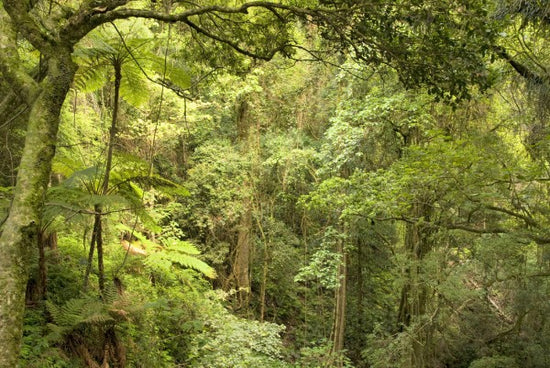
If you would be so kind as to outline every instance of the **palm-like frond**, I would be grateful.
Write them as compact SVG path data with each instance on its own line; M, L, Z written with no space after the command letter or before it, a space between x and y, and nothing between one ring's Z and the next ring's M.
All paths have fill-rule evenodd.
M132 61L123 64L121 85L120 92L121 97L128 103L137 107L141 106L148 101L150 94L150 90L148 86L147 80L140 68Z
M174 239L169 239L163 242L165 247L149 255L145 260L145 264L149 267L165 273L169 273L172 267L175 265L185 268L190 268L195 270L210 278L216 278L216 273L214 269L204 262L196 257L200 252L191 242Z
M77 298L67 301L64 305L58 306L49 301L46 302L47 309L54 322L49 324L50 331L49 339L56 341L61 341L65 336L73 331L86 325L102 324L115 320L109 313L108 306L96 297L87 296L82 298Z
M148 175L148 166L142 159L128 154L120 154L116 156L117 164L110 174L110 188L107 194L103 195L98 194L99 183L102 178L100 167L94 166L83 169L78 169L78 162L69 160L60 160L56 162L54 169L68 178L60 184L49 189L47 195L47 205L44 211L44 217L49 220L63 214L66 218L79 214L91 214L95 205L100 205L105 209L125 209L130 210L137 214L142 224L152 231L159 232L160 228L143 204L144 188L154 187L156 191L168 196L189 196L188 190L180 185L157 175Z
M104 290L101 299L96 296L90 295L84 295L78 298L71 299L61 305L57 305L50 301L46 301L46 307L53 321L48 325L50 332L47 339L56 342L61 341L75 331L88 331L84 328L91 327L101 327L109 324L127 320L128 315L139 312L144 307L140 304L134 304L128 299L121 297L118 293L117 289L113 287Z
M163 78L171 84L175 85L182 89L188 89L191 85L191 74L188 68L178 64L177 61L157 55L152 53L148 53L147 58L150 62L150 67L161 79Z

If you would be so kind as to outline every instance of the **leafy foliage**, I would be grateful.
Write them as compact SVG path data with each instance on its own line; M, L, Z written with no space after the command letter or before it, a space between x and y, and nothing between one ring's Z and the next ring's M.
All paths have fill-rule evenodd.
M203 332L195 337L191 354L191 366L199 368L213 367L217 368L232 367L244 368L253 367L289 367L281 360L283 348L279 334L284 330L284 326L268 323L261 323L238 318L230 314L225 310L217 307L205 322L205 327Z

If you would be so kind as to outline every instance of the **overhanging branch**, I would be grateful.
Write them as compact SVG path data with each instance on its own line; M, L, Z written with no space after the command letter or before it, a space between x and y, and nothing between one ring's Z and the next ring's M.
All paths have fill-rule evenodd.
M536 85L543 85L547 83L546 79L539 75L523 64L514 59L506 50L504 47L497 46L499 47L495 47L495 53L504 60L509 63L518 74L530 82Z
M168 23L184 23L204 36L225 44L231 47L236 51L247 56L259 59L269 60L277 53L290 46L289 44L281 45L263 54L241 47L239 43L208 30L191 18L209 14L247 14L252 8L263 9L272 14L274 21L283 23L288 21L285 16L293 15L299 17L324 18L326 14L337 12L337 10L333 10L321 8L315 9L298 7L266 1L253 1L234 7L216 5L197 7L174 14L144 9L120 8L129 1L120 0L116 1L104 1L103 3L112 5L112 9L106 6L100 7L93 7L89 6L81 8L69 21L65 27L61 30L60 34L68 44L74 45L88 33L100 25L120 19L137 18L152 19Z

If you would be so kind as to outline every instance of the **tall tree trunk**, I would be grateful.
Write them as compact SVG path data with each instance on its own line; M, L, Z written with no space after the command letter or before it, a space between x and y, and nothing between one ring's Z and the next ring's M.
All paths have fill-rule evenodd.
M103 195L107 194L109 185L110 175L112 167L112 162L114 147L117 131L117 126L119 109L120 87L122 78L121 69L122 65L118 61L113 64L115 74L114 87L113 108L112 119L109 134L109 139L108 146L104 176L102 184L101 194Z
M47 76L40 84L40 92L32 104L24 148L18 172L13 201L0 238L0 288L4 300L0 304L0 368L17 367L22 335L26 283L28 279L31 255L35 251L40 219L51 171L51 163L54 155L61 108L77 68L72 61L68 50L60 49L55 58L49 58Z
M250 290L250 264L251 242L252 214L250 201L245 201L245 212L241 217L238 230L238 236L236 248L234 265L233 267L239 299L238 298L239 308L247 308L248 306Z
M233 276L235 278L238 298L238 303L237 307L240 309L248 309L251 289L250 276L250 261L252 248L251 243L251 235L253 223L252 212L252 200L249 193L244 193L243 206L243 212L239 221L237 232L237 242L235 248L235 253L232 270ZM245 99L237 101L236 119L238 132L238 139L242 146L243 155L250 151L250 120L248 114L249 105ZM243 189L247 192L251 190L250 182L244 182Z
M429 229L420 223L416 222L414 223L407 223L405 237L405 249L409 258L410 264L405 271L406 282L401 291L401 297L398 315L398 323L400 330L409 327L421 317L427 313L429 298L429 290L424 282L421 270L421 264L431 247L429 239ZM412 353L410 359L410 366L416 368L423 368L428 366L428 357L431 348L430 344L433 326L427 323L417 327L412 332ZM411 216L419 221L421 219L429 221L431 209L429 204L420 204L418 203L413 205Z
M47 297L47 269L46 254L45 249L48 248L51 250L57 249L57 236L56 232L49 232L46 230L41 230L38 236L39 265L38 280L38 294L39 300L45 300Z
M113 64L115 75L112 119L109 134L109 139L108 143L105 170L99 193L104 196L108 193L114 148L117 131L117 127L119 108L120 88L122 77L120 62L115 61ZM94 245L97 250L99 289L101 294L103 294L105 286L104 257L102 223L102 214L103 208L99 203L94 206L94 221L92 239L90 247L87 266L84 283L85 287L88 285L88 279L91 269L91 265L93 261Z
M270 244L266 242L264 244L264 248L262 266L262 277L260 291L260 322L264 322L265 317L266 303L266 299L267 279L269 268L269 249Z
M343 367L342 352L344 348L345 327L346 315L346 301L347 295L346 291L347 285L347 252L344 247L343 240L339 239L338 242L337 251L342 257L341 261L338 267L338 273L339 285L335 292L335 305L334 320L332 334L332 352L337 358L334 365L339 368Z
M263 215L261 206L258 206L253 209L257 214L255 217L258 230L260 234L263 245L262 260L262 275L260 287L260 314L259 321L263 323L265 319L266 305L266 295L268 274L269 268L270 256L269 252L271 244L271 239L267 237L262 224ZM271 214L271 220L273 220L273 216ZM271 223L274 221L270 221Z
M92 234L88 256L86 267L83 284L83 291L87 291L89 280L89 275L90 275L93 263L93 256L95 251L96 241L96 237L98 232L97 228L97 224L98 224L95 217L94 218L94 223L93 227ZM88 231L85 231L85 235L86 233Z
M97 205L94 207L96 212L95 219L95 224L97 224L96 243L98 263L98 276L99 290L102 296L105 289L105 284L104 261L103 242L102 225L101 206Z

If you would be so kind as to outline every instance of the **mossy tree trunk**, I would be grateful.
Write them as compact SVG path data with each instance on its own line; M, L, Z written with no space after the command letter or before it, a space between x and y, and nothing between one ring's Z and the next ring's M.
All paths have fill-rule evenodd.
M17 367L18 358L22 334L26 284L28 279L31 256L37 249L37 238L39 231L40 216L44 203L44 199L50 176L51 164L55 151L60 111L77 67L72 62L68 49L59 49L56 58L49 58L47 76L40 84L36 96L32 101L25 144L18 172L13 201L0 238L0 288L3 294L3 301L0 305L0 367Z
M252 200L248 191L251 191L252 184L248 180L243 183L243 188L246 192L243 199L243 212L241 215L237 229L237 241L235 245L235 254L232 266L232 272L235 279L235 286L238 292L237 304L237 308L247 311L249 305L251 289L250 276L250 268L252 245L252 228L253 224L252 211ZM245 97L237 101L236 119L238 134L238 141L242 146L242 151L244 155L250 153L250 128L251 120L249 116L249 105Z
M411 327L427 314L431 292L424 279L428 276L422 273L422 263L432 248L430 237L430 229L423 222L429 222L432 210L430 204L416 204L412 208L412 215L416 222L406 224L404 244L410 264L405 271L405 283L401 291L401 297L398 314L398 324L400 329L405 329ZM424 323L413 327L413 331L410 331L412 338L412 343L410 361L410 368L424 368L429 366L429 357L432 347L433 323Z

